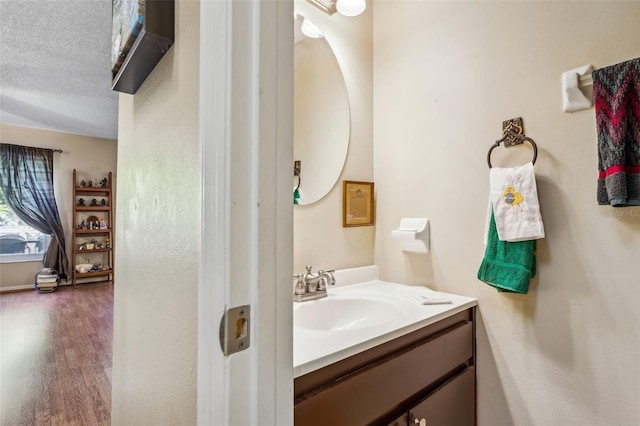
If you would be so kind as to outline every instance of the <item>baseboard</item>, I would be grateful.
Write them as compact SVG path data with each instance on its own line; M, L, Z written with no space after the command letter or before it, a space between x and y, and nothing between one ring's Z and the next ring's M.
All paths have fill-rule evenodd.
M0 293L11 292L21 291L28 290L35 290L37 291L34 286L34 284L29 284L31 285L20 285L14 286L0 287ZM59 286L71 285L71 283L67 283L63 282Z
M35 289L33 284L29 285L20 285L16 286L0 287L0 293L8 292L23 291L21 290Z

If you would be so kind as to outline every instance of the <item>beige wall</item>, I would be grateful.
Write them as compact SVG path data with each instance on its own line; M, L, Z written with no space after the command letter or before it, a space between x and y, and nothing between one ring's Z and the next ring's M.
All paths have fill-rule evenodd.
M561 72L589 63L599 68L638 56L639 2L426 2L378 1L374 8L374 166L378 197L378 221L374 255L383 279L418 284L479 298L478 359L478 409L480 425L637 425L640 421L637 400L640 390L640 310L640 212L637 208L616 210L596 205L597 152L593 109L567 114L562 112ZM526 133L538 143L539 155L536 167L539 195L547 237L538 244L539 277L533 281L528 295L502 294L475 279L484 252L483 239L488 192L487 150L500 136L502 120L523 116ZM431 254L406 256L389 236L402 217L425 216L431 219ZM527 160L505 157L504 148L495 149L494 165L515 165ZM528 159L529 149L513 148Z
M69 268L71 268L71 254L73 186L72 177L74 168L81 172L86 172L93 176L100 178L105 177L109 171L113 172L115 182L117 141L112 140L3 124L0 124L0 134L2 142L27 146L32 146L55 149L62 149L63 153L54 153L54 188L57 205L65 234L67 254L69 258ZM0 263L0 290L15 287L33 286L35 274L42 268L42 261L30 262Z
M371 40L373 11L369 8L357 18L347 18L338 14L328 16L305 1L299 0L295 2L295 10L309 18L322 31L333 50L344 75L351 111L351 126L349 147L346 162L340 178L329 194L318 202L308 206L294 206L294 272L299 273L304 271L305 265L311 264L315 269L342 268L372 264L375 227L342 228L342 180L373 181L372 108L372 47Z
M160 424L196 424L197 306L198 264L201 223L201 162L198 131L199 39L199 1L179 0L176 4L176 42L152 72L134 96L120 94L118 165L119 182L116 239L118 244L115 294L112 417L113 424L123 425Z

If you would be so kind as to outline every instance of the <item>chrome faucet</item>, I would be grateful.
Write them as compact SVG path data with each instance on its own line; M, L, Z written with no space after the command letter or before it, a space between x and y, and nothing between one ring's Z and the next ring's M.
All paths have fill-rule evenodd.
M327 284L331 285L335 285L335 279L333 274L336 270L321 270L316 274L312 273L312 265L307 265L305 274L295 274L293 277L297 280L294 292L294 302L300 302L327 297Z

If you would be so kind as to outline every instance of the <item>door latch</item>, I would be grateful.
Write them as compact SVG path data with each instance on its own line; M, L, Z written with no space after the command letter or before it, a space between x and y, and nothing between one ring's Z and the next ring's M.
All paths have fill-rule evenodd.
M225 356L247 349L250 345L250 305L244 305L234 308L228 309L223 316L220 325L220 329L219 333L221 348Z

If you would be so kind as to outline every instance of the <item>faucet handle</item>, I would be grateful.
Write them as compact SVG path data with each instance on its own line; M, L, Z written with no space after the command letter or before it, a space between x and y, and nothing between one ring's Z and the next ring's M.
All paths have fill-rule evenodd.
M326 291L327 279L326 277L322 276L320 280L318 281L317 286L317 290L322 291ZM324 272L319 271L319 275L320 275Z
M312 267L311 265L307 265L306 268L307 273L311 273L312 271Z
M304 280L304 274L295 274L294 273L293 278L297 279L296 286L295 284L294 294L299 295L305 294L306 292L306 288Z

